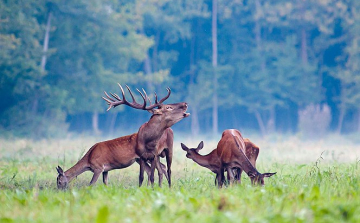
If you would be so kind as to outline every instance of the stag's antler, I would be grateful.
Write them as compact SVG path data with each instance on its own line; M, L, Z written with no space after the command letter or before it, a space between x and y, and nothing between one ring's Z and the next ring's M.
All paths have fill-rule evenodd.
M133 102L131 102L131 103L126 100L124 91L121 85L118 82L118 86L120 87L122 94L122 100L117 94L113 93L110 93L111 97L104 91L105 94L107 98L103 97L102 98L106 101L109 106L107 110L108 111L113 107L123 104L127 105L133 108L145 110L150 110L161 105L170 95L172 90L168 87L166 88L168 92L168 94L158 102L158 98L155 92L155 104L152 104L150 99L144 89L142 89L143 93L140 90L136 89L140 94L143 99L143 104L141 104L137 103L130 89L126 84L126 86L132 98ZM147 101L148 100L150 104L151 105L147 106L146 107Z

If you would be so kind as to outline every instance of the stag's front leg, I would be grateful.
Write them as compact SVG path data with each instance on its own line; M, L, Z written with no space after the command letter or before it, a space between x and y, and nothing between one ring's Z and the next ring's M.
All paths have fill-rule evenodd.
M157 167L158 157L156 154L153 159L151 161L151 170L150 179L151 185L153 188L154 184L154 178L155 168Z
M139 186L140 188L142 184L144 179L145 162L142 158L141 159L140 157L139 163L140 167L139 178Z
M163 178L163 174L167 175L166 169L165 165L160 162L160 157L158 156L157 158L156 167L158 171L159 183L159 187L163 186L162 185Z
M166 176L168 181L169 187L171 187L171 171L172 157L173 153L172 155L172 148L170 152L169 148L168 150L165 150L166 157L167 167L167 174L164 176Z

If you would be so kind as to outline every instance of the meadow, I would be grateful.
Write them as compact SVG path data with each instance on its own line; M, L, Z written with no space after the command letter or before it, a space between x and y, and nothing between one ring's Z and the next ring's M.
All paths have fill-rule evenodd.
M241 184L219 189L214 185L214 174L185 157L185 153L180 147L180 141L191 147L195 147L203 139L206 147L199 153L206 154L217 146L217 139L206 137L197 139L187 138L179 138L175 135L174 161L172 170L173 174L173 185L170 189L164 181L162 189L156 185L154 188L144 185L138 188L138 163L128 168L109 172L109 185L105 187L100 179L94 187L87 186L93 173L87 172L77 177L70 185L70 189L63 191L56 190L57 164L68 170L95 142L106 139L86 137L32 141L27 139L0 139L0 222L149 222L299 222L360 222L360 144L354 140L358 137L349 137L330 135L321 139L304 141L298 136L275 135L264 138L254 136L248 137L260 147L260 153L257 163L257 169L261 172L278 172L273 177L265 179L265 187L252 187L248 177L243 174Z

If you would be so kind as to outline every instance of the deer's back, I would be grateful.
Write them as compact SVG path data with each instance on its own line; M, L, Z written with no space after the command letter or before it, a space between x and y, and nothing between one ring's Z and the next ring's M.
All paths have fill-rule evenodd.
M260 150L258 146L252 142L247 138L244 139L244 140L246 148L245 151L245 153L249 160L255 168L256 164L256 161L258 157L259 151Z
M230 163L235 155L239 153L239 149L241 149L245 154L245 149L242 145L244 144L240 142L244 141L241 134L238 130L234 129L228 129L223 132L222 137L218 144L217 148L217 152L219 157L223 163ZM238 142L235 141L235 138L237 138Z
M137 133L134 134L117 138L111 140L100 142L94 145L89 152L88 161L90 165L94 165L101 166L101 165L113 168L123 168L128 166L132 164L137 156L135 152L136 141Z

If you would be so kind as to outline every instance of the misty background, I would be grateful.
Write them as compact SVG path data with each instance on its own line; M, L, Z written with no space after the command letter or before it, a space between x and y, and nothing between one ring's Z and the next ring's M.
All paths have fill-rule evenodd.
M360 127L360 1L352 0L179 0L80 0L72 1L50 0L0 0L0 134L4 137L14 136L35 138L60 137L70 134L86 134L119 136L134 132L150 118L150 113L123 106L116 107L106 113L107 105L102 98L103 91L121 94L117 84L129 85L140 101L136 88L144 88L154 101L153 92L164 98L167 86L172 89L172 94L165 103L188 102L191 116L173 126L176 131L196 136L203 134L217 134L228 128L267 135L275 133L286 134L299 134L305 137L321 137L328 133L349 134L359 134Z

